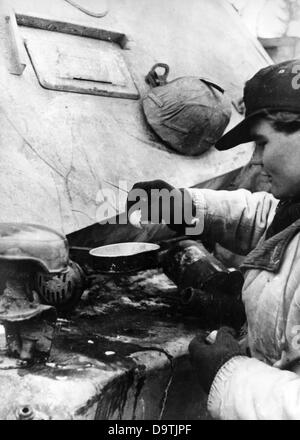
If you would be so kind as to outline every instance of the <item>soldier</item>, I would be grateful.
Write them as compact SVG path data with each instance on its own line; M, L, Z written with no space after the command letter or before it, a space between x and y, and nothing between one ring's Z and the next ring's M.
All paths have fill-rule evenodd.
M256 144L255 154L270 182L270 192L250 192L245 189L230 191L202 189L175 189L164 181L143 182L134 186L134 190L142 189L150 198L152 190L157 188L180 193L182 197L168 203L169 217L164 216L161 203L156 215L159 221L164 222L177 231L185 230L191 235L194 226L205 237L213 237L215 241L232 251L245 256L242 266L245 278L242 294L248 324L248 356L241 349L232 329L223 327L219 330L214 344L208 344L203 333L194 338L189 347L192 363L197 371L201 385L208 394L208 408L213 418L221 419L300 419L300 371L297 367L300 361L300 290L300 83L299 78L300 60L293 60L263 68L246 83L244 93L246 116L243 121L223 136L216 144L216 149L225 150L253 140ZM128 198L127 208L129 213L134 209L131 191ZM152 202L149 198L147 215L142 213L142 218L151 216ZM184 213L180 224L176 221L178 212ZM189 205L189 213L184 215Z

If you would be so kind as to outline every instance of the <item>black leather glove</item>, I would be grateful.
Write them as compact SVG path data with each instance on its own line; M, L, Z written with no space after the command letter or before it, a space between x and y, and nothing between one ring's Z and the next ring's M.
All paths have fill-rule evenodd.
M191 361L192 364L196 370L202 387L208 394L213 381L219 369L229 360L233 357L244 354L235 338L235 331L229 327L221 327L218 331L216 341L212 344L206 341L207 333L203 332L194 338L189 345L189 349Z
M196 209L189 192L185 189L178 189L162 180L154 180L136 183L129 192L126 205L127 217L130 222L130 217L133 212L139 209L141 210L141 222L162 223L167 224L169 228L179 233L184 233L186 227L192 225L196 213Z

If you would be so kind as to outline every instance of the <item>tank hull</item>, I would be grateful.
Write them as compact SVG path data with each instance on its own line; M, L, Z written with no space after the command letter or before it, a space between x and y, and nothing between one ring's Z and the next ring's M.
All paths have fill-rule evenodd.
M24 222L52 227L66 235L71 245L93 247L118 241L139 240L147 241L170 236L165 228L155 228L141 236L128 225L96 225L101 220L123 212L127 192L116 190L120 186L128 190L137 181L161 178L178 187L197 186L220 188L252 157L251 145L242 145L231 151L219 152L212 148L199 157L186 157L173 152L160 142L147 125L141 107L141 99L150 90L144 78L155 63L162 62L170 66L170 80L183 76L198 76L209 78L227 90L234 103L241 97L244 82L258 70L271 62L261 47L246 31L237 14L226 1L190 0L116 0L108 2L103 14L100 7L105 2L87 1L87 11L63 0L12 0L1 3L0 20L0 179L1 185L0 222ZM183 316L177 306L177 288L161 273L144 272L121 283L100 279L93 303L83 300L72 316L58 320L50 358L47 363L21 369L14 359L7 357L3 344L0 355L0 419L40 418L49 419L184 419L188 420L209 418L206 408L206 395L199 388L188 360L187 346L201 324ZM98 62L98 52L104 54L105 64L118 59L123 66L117 76L115 89L106 78L114 69L101 72L100 87L91 85L93 61ZM79 58L87 79L86 85L72 74L71 64L65 63L68 58ZM232 116L228 129L242 118L233 104ZM53 47L59 49L60 74L57 78L57 59ZM104 200L108 201L107 213L102 210ZM86 46L89 51L91 66L84 50Z

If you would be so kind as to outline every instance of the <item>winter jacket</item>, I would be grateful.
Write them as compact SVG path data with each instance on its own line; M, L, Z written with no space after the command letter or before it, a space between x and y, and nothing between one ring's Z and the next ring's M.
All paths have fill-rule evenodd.
M242 189L235 191L216 191L205 189L189 189L196 207L197 216L204 224L204 235L211 236L225 248L242 255L247 255L244 262L245 280L242 294L248 322L248 341L251 357L241 356L234 357L223 365L216 375L208 397L208 409L213 417L219 419L240 419L245 420L276 419L300 419L300 368L297 375L297 361L300 357L300 224L299 220L272 238L265 240L265 233L274 216L278 201L271 194L264 192L251 193Z

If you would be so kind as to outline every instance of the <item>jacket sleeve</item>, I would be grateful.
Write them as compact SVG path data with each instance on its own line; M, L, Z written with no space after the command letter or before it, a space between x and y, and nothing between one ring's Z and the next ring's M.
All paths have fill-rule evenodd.
M215 378L210 391L208 399L208 410L215 419L231 420L300 420L300 376L294 372L279 370L278 368L272 367L256 359L252 359L242 356L238 356L233 358L221 367Z
M202 222L204 228L203 235L212 239L231 251L242 255L246 255L251 250L255 247L273 219L278 202L270 193L264 192L260 192L252 193L244 189L240 189L235 191L230 191L203 189L194 189L190 188L189 190L196 208L196 215Z
M253 356L268 360L273 366L268 365L261 360L240 356L234 357L222 366L215 377L208 397L208 407L213 417L223 419L274 419L279 420L300 419L300 268L300 234L297 234L288 245L285 253L280 272L274 273L253 271L246 279L243 291L248 323L248 337L249 347Z

